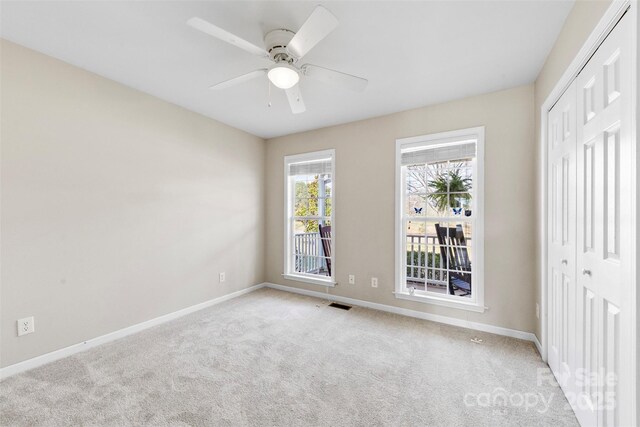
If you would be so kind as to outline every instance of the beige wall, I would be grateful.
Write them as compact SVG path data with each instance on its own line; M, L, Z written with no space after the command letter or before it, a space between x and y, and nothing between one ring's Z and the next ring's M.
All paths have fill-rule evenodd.
M540 300L537 228L540 224L538 191L540 107L611 1L578 0L534 85L527 86L279 138L263 140L4 40L1 46L1 234L0 366L5 366L238 290L263 281L321 291L326 288L283 280L283 155L336 148L336 274L339 285L328 293L536 333L540 338L540 323L535 317L535 302ZM485 125L486 129L485 176L485 303L490 310L478 313L394 299L394 145L397 138ZM15 320L34 315L37 333L17 338ZM368 285L371 276L380 278L377 290ZM347 285L347 274L356 274L357 285ZM218 284L218 272L227 273L227 284Z
M538 231L541 227L540 207L542 202L540 198L540 170L541 166L540 147L541 106L581 48L611 3L611 0L577 0L565 22L560 34L547 58L545 63L535 83L535 133L536 149L535 153L536 159L536 224ZM541 300L540 273L541 260L539 256L542 240L536 239L536 300L539 304ZM541 339L541 320L537 319L535 332L537 337Z
M532 332L535 326L534 295L535 220L534 173L533 84L508 90L366 120L267 140L267 176L266 277L269 282L324 292L324 287L283 280L283 156L331 148L336 148L336 190L335 227L337 287L328 289L328 293ZM392 293L394 289L394 249L395 139L477 126L486 126L485 171L485 304L490 308L485 314L396 299ZM379 277L379 288L372 288L368 282L372 276ZM356 285L348 285L348 274L356 274Z
M264 140L11 43L1 42L1 176L2 236L1 366L5 366L263 282L264 209ZM36 333L18 338L16 334L16 319L35 315ZM219 271L226 271L226 284L218 284Z

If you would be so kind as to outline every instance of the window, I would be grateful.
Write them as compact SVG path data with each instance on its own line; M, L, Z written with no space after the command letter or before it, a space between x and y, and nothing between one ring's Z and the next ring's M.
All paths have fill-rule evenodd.
M476 128L397 140L396 149L396 297L477 311L484 311L483 266L483 157L484 127Z
M335 184L334 175L334 150L323 151L285 157L285 255L284 276L289 279L331 286L335 285L334 276L334 197Z

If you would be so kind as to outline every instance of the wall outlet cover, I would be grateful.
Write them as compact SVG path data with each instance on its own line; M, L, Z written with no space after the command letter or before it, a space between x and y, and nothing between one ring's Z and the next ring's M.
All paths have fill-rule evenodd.
M35 332L35 330L34 317L26 317L28 318L19 319L17 322L17 330L18 336L21 336Z
M378 286L378 278L376 277L372 277L371 280L371 286L375 288L379 287Z
M224 272L221 272L219 275L219 282L221 283L225 282L226 278L226 276Z

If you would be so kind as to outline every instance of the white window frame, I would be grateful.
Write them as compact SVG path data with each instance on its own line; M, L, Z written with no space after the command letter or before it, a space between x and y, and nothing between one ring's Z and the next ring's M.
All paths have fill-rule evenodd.
M289 280L332 287L336 285L335 278L335 256L336 252L335 241L336 228L335 227L335 190L336 186L335 149L324 150L294 155L284 156L284 163L284 272L283 277ZM331 213L330 217L332 233L331 234L331 277L324 278L318 275L299 273L292 270L293 252L293 242L294 234L291 227L293 214L293 181L289 175L289 165L307 161L315 161L328 158L330 156L332 168L331 177L332 183L330 201L331 199ZM308 219L314 220L318 220L322 217L308 217Z
M396 139L396 186L395 245L395 294L396 298L479 312L484 312L485 308L484 303L484 131L484 126L400 139ZM408 148L443 144L463 141L472 139L476 140L476 152L472 193L472 211L474 212L472 222L473 236L471 243L474 256L472 269L473 287L471 298L441 294L428 295L411 293L406 289L406 241L404 240L403 219L404 194L401 157L402 150Z

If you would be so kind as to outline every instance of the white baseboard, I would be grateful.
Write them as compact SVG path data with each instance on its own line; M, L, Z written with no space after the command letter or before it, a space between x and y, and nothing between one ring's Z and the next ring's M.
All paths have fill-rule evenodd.
M213 306L264 287L266 285L263 283L216 298L140 323L85 341L39 356L5 367L0 370L0 381L11 376L78 353L89 349L127 336L170 321L209 307Z
M378 310L441 323L495 334L524 340L533 342L540 350L540 347L535 334L527 332L460 319L413 310L350 298L297 288L265 282L265 286L270 288L334 301Z
M128 327L51 352L0 369L0 380L25 371L32 369L118 339L122 338L195 312L221 303L264 287L325 299L402 315L475 330L531 341L535 344L539 352L541 352L541 346L536 336L532 333L433 314L361 300L318 292L265 282L242 290L238 291L198 304Z
M533 341L541 357L542 357L542 346L540 342L535 334L533 334Z

